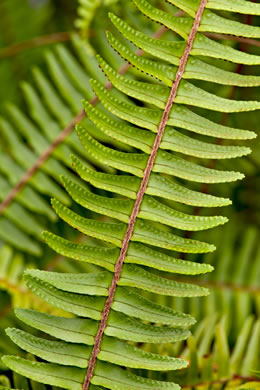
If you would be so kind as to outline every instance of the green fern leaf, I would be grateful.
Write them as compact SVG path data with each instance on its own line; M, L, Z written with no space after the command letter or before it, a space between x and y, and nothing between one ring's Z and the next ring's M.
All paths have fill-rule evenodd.
M148 194L184 203L189 205L209 207L217 207L231 204L229 199L220 198L190 190L162 176L151 174L149 185L146 192ZM98 188L104 189L122 195L135 199L136 198L136 194L141 182L139 178L132 176L119 176L97 172L90 170L78 159L72 156L73 165L80 176L86 181L92 184Z
M212 266L174 258L171 251L200 254L214 251L215 245L185 237L175 230L198 231L208 229L226 222L226 218L219 216L194 217L180 210L181 204L205 207L227 205L230 200L196 192L186 188L186 182L223 183L242 179L244 175L238 172L208 168L187 157L206 158L230 158L249 154L249 148L234 146L213 146L197 139L197 135L215 136L230 139L253 139L256 133L218 124L196 112L196 107L219 112L240 112L258 110L260 105L257 101L232 101L205 91L184 79L212 81L214 69L196 56L204 56L248 64L260 64L259 56L247 54L213 41L201 32L229 33L246 37L259 37L259 27L248 26L225 18L205 8L208 1L202 0L194 9L192 0L170 1L189 14L185 17L178 17L155 7L145 0L134 0L134 4L145 15L180 35L181 41L158 41L132 28L112 14L111 20L125 38L144 50L149 59L140 61L109 35L112 45L139 69L160 80L146 82L120 75L102 58L97 57L101 67L116 90L111 91L104 87L101 76L89 81L100 103L97 110L84 103L88 118L77 129L80 140L91 160L97 168L106 166L107 173L97 172L75 156L73 162L81 178L91 184L91 189L65 173L62 177L62 183L73 199L82 207L74 211L59 200L53 198L52 205L58 216L73 228L94 239L94 246L73 243L50 233L43 234L46 240L58 253L105 269L79 273L71 272L64 274L33 270L25 271L24 278L29 288L47 303L73 314L75 318L65 318L29 310L17 310L16 315L29 325L60 340L52 342L12 329L6 331L19 346L43 359L46 363L31 362L16 357L4 356L3 361L9 368L36 381L73 390L87 390L94 386L101 386L112 390L179 389L178 384L137 376L131 369L165 370L183 368L187 365L185 361L144 352L126 342L158 344L162 343L183 342L191 335L187 327L194 323L194 318L162 304L164 297L197 297L208 295L208 288L163 276L156 271L195 275L212 271ZM74 112L78 110L82 92L89 98L89 87L79 86L88 81L67 52L58 48L58 58L50 51L46 56L48 67L62 97ZM222 376L228 372L229 353L223 320L217 327L216 344L218 351L216 357ZM219 69L216 73L216 82L230 85L258 85L259 78L233 77ZM199 357L204 356L212 342L217 316L212 316L206 323L205 337L198 350ZM37 70L36 77L46 99L49 91L52 103L60 100ZM11 107L10 111L25 135L28 122L19 111ZM39 106L32 89L24 86L32 107ZM50 120L40 108L36 117L43 127L43 119ZM62 150L56 152L57 161L63 161ZM246 371L252 362L248 354L245 363ZM258 331L258 323L254 330L252 346ZM92 212L103 215L104 219L93 217ZM67 74L63 72L61 63L66 64ZM31 142L35 144L37 136L31 135ZM55 107L51 113L60 118ZM39 138L39 149L44 141Z
M144 265L153 268L171 272L175 272L181 274L192 274L194 275L209 272L213 270L212 266L208 264L203 264L186 261L171 257L153 249L144 246L138 243L131 243L125 262L130 263ZM86 262L100 266L110 271L114 272L114 267L120 251L118 248L104 248L89 246L85 244L76 244L48 232L44 232L43 236L50 247L60 254L82 262Z
M196 58L189 58L183 77L185 79L192 79L203 80L226 85L247 86L258 86L260 83L260 76L250 76L229 72L210 65ZM120 55L123 58L130 62L134 66L140 70L162 81L170 87L176 75L177 69L177 64L175 60L171 61L173 65L162 63L146 58L138 56L126 47L122 42L115 38L115 36L108 31L107 33L107 37L111 45ZM112 21L115 16L111 15ZM145 50L149 50L148 46Z
M111 13L110 18L117 28L128 40L132 42L138 47L157 58L160 58L170 63L170 64L179 65L180 57L182 56L185 46L185 42L167 41L161 40L159 41L131 28L128 24ZM220 43L216 42L201 34L196 37L191 53L192 56L202 56L227 60L232 62L250 65L257 65L260 63L259 56L245 53L228 46L224 46Z

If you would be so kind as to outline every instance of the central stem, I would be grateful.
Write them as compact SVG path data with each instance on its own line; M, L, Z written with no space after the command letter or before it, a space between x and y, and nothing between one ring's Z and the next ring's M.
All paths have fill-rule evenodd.
M96 337L88 367L87 374L84 381L83 390L88 390L92 379L97 358L99 353L103 335L106 328L109 314L113 303L117 285L120 278L121 273L126 256L130 241L134 232L135 223L138 216L141 204L148 185L149 179L153 168L157 153L161 143L165 128L167 124L170 113L176 97L178 88L183 76L185 69L193 44L204 10L208 0L201 0L201 2L195 17L192 29L191 29L184 52L181 58L178 70L174 81L158 128L157 133L144 173L143 177L136 199L129 221L127 230L123 240L119 257L115 266L115 270L112 282L108 294L104 309L102 313L100 324Z

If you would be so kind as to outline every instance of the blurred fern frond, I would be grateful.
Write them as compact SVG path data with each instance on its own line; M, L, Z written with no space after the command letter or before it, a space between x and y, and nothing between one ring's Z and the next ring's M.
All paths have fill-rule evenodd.
M15 42L20 42L40 35L46 31L47 24L50 20L53 13L53 8L50 1L44 1L37 4L27 0L2 0L0 3L0 13L1 17L0 30L0 49L7 47ZM18 85L20 80L27 76L31 65L41 62L41 50L36 49L27 54L20 53L15 59L1 59L0 64L0 81L1 85L0 96L0 109L2 112L4 100L11 100L17 103L21 102ZM24 22L29 20L31 23Z
M203 388L214 389L219 385L219 388L233 388L237 389L249 378L259 386L260 384L255 376L255 371L259 370L260 366L260 361L259 357L260 349L260 319L256 319L253 315L247 317L245 321L239 329L236 340L232 343L230 339L230 332L228 331L227 316L215 316L206 317L199 323L192 337L188 339L187 344L183 346L179 349L178 356L189 360L190 363L188 368L167 374L168 380L174 380L181 384L182 388L197 389ZM175 346L168 344L157 348L150 348L146 346L145 350L175 355L177 351ZM165 377L162 373L158 375L149 376L155 379L162 379Z
M38 67L33 68L33 79L32 83L22 82L21 87L26 105L26 110L11 103L5 103L5 114L0 117L1 146L0 163L0 201L5 200L11 190L31 168L37 160L59 134L61 128L67 125L81 108L81 100L84 98L90 101L94 95L89 85L89 80L92 76L104 83L105 78L100 69L94 56L89 54L87 45L78 35L73 34L70 46L61 44L56 46L55 50L47 51L44 56L47 70L43 71ZM76 135L72 133L54 152L48 160L22 189L4 211L0 218L0 239L12 246L23 253L27 253L27 261L37 261L34 256L43 257L42 250L46 251L42 244L41 231L56 224L56 217L48 203L50 198L55 196L66 204L72 203L60 184L60 174L70 175L71 179L77 182L77 177L71 173L70 155L75 152L92 170L93 163L108 172L112 172L111 168L106 168L89 154L81 145ZM84 120L94 138L128 151L129 147L102 133L92 125L89 119ZM102 52L104 56L109 57L113 51L108 45L104 45ZM119 69L122 63L121 59L117 56L112 59ZM62 229L60 222L55 229ZM69 230L70 236L74 232ZM116 90L115 94L120 95Z
M186 310L197 318L201 320L207 316L213 315L217 313L222 313L227 315L226 323L227 327L231 333L233 341L237 338L238 331L249 315L253 313L260 318L260 290L259 286L260 270L260 256L259 233L258 226L244 224L242 227L239 223L239 217L233 215L230 224L212 238L217 247L221 247L221 251L200 257L197 261L209 263L214 267L215 271L208 275L202 276L197 280L197 284L210 288L212 294L199 300L194 299L189 301L173 299L172 305L182 310ZM190 281L186 278L182 278L182 281Z
M97 66L84 71L84 65L90 59L84 51L84 44L74 35L75 50L79 52L82 63L63 45L59 45L55 50L46 53L46 62L48 69L48 76L35 66L33 71L34 85L24 82L22 84L22 89L28 109L27 115L20 108L10 103L6 105L7 115L0 118L0 126L2 137L4 141L0 158L0 197L2 201L12 188L58 135L61 128L68 124L79 110L82 97L91 100L93 94L88 84L89 77L98 75L103 80L102 74L98 72ZM76 177L70 173L70 153L75 153L90 165L94 160L82 147L75 134L71 134L42 167L18 195L16 199L4 212L0 219L0 238L22 251L34 255L41 255L41 240L40 233L47 224L55 220L55 216L48 203L48 197L56 196L67 204L71 203L60 184L60 175L65 174L77 181ZM109 137L103 137L95 131L95 135L109 142ZM91 63L95 65L95 59L91 58ZM86 119L85 121L91 129L91 125ZM31 240L33 236L37 241Z

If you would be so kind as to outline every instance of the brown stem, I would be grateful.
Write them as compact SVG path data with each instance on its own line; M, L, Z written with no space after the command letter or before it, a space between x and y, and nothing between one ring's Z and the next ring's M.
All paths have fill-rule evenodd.
M8 303L0 312L0 319L4 317L12 310L12 306L11 303Z
M199 383L195 385L186 385L182 386L182 389L191 388L198 388L204 386L210 386L216 384L224 384L228 382L236 379L241 380L245 382L260 382L260 381L258 378L254 377L250 377L242 376L234 374L232 377L224 379L220 379L212 381L205 382Z
M88 390L93 376L97 358L100 351L102 338L107 325L108 317L113 303L117 285L119 280L130 241L134 231L136 221L140 208L149 180L157 154L170 113L176 97L178 88L183 76L196 34L199 27L203 12L208 0L201 0L185 49L183 56L181 58L179 67L174 81L158 128L156 137L144 172L143 177L129 221L128 226L122 245L119 257L115 266L115 270L112 282L108 294L104 309L102 313L100 324L95 340L92 352L83 386L83 390Z
M86 115L83 109L70 123L67 127L62 130L52 144L41 154L32 167L28 170L26 172L19 182L15 185L7 196L0 204L0 215L1 215L21 190L28 182L35 173L51 155L56 148L65 140L72 131L76 124L80 122ZM153 36L153 38L158 39L164 34L167 29L165 27L161 27ZM128 70L132 64L126 63L118 71L121 75L125 74ZM95 105L98 101L98 97L94 96L90 103L90 104ZM112 88L112 83L108 81L105 86L106 90ZM139 49L136 53L138 56L142 56L144 53L144 51Z
M0 49L0 59L16 55L25 50L31 49L37 47L55 43L60 42L62 42L70 40L71 36L70 32L57 32L59 33L54 33L46 35L39 36L22 42L15 43L5 48Z
M231 35L227 35L215 33L204 33L207 37L219 40L232 40L237 42L255 46L260 47L260 41L254 40L254 39L239 37Z
M54 33L46 35L39 36L25 41L16 43L4 48L0 49L0 59L9 57L14 56L26 50L41 46L52 44L59 42L62 42L70 40L71 32L57 32L59 33ZM237 42L255 46L260 47L260 42L254 39L248 38L238 37L226 34L210 33L202 33L210 38L218 40L232 40ZM185 13L181 12L175 16L180 16Z
M242 285L225 282L215 281L211 281L197 280L194 282L194 279L188 278L178 278L178 281L186 283L195 283L197 285L210 288L214 288L220 290L221 290L242 291L251 294L260 295L260 288L256 286Z
M40 156L36 161L32 167L28 170L26 172L19 182L15 185L5 199L1 202L0 207L0 216L8 206L25 185L42 165L49 157L53 152L56 147L69 135L76 124L84 118L85 112L82 110L71 122L57 137L54 141Z
M57 146L64 141L65 138L70 134L74 127L77 123L84 118L85 114L82 110L72 121L65 129L64 128L54 141L43 153L36 161L34 165L26 172L22 178L11 191L7 196L0 204L0 216L4 211L9 205L18 193L30 179L41 166L49 157ZM222 39L231 39L240 41L244 43L251 44L255 44L256 46L260 46L260 42L252 40L246 38L242 38L225 35L211 33L207 33L206 35L217 38ZM63 39L60 35L60 40L66 40L66 34L70 34L65 32L63 33L52 34L51 36L46 36L35 38L30 41L26 41L18 45L22 45L22 44L27 42L28 46L31 42L42 42L42 44L48 40L54 42L56 37L58 40L58 35L64 34ZM155 39L159 39L168 29L162 26L153 36ZM128 70L131 65L128 63L126 63L120 68L119 73L124 74ZM90 103L94 105L98 102L98 98L95 96ZM144 51L140 49L137 51L137 55L142 56L144 53ZM106 85L106 88L109 89L113 86L109 81ZM174 16L180 16L184 13L180 11ZM0 58L3 58L3 55L0 50ZM2 50L11 50L11 47ZM30 47L34 47L32 43ZM16 45L12 45L13 49ZM78 122L75 122L76 119Z

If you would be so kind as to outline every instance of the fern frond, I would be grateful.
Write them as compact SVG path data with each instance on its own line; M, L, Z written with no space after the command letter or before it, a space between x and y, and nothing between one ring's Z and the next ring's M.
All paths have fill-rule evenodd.
M84 39L88 39L89 37L89 28L92 21L94 17L96 9L99 7L102 0L93 0L95 1L87 0L79 0L78 13L78 17L75 21L75 27L79 29Z
M86 48L90 54L94 54L95 50L90 41L91 35L94 35L94 40L98 34L97 25L102 14L103 9L107 10L112 8L115 4L119 2L119 0L78 0L78 7L77 11L78 15L76 19L74 24L76 28L79 32L81 36L86 43Z
M231 385L233 379L235 388L238 388L244 378L253 378L253 371L259 367L259 338L260 326L259 319L255 320L253 316L249 316L239 329L238 336L232 349L230 348L229 335L226 325L226 316L219 319L207 317L202 321L194 335L188 342L188 346L181 355L193 360L194 366L186 369L186 373L183 373L183 385L196 385L203 383L210 385L212 382L212 388L214 388L214 382L221 381ZM213 325L211 329L208 328Z
M45 303L41 300L34 294L28 289L23 279L22 280L22 275L28 264L26 264L25 260L21 253L15 253L10 247L6 246L2 246L0 249L0 289L8 293L10 297L12 303L12 307L32 308L36 309L40 307L45 311L49 313L58 314L65 314L64 310L59 310Z
M54 51L48 51L45 56L48 67L48 73L44 74L41 70L35 67L33 71L35 86L24 81L21 86L28 108L28 114L12 104L7 104L8 117L0 117L0 126L4 141L7 145L8 150L2 152L1 157L0 198L2 202L0 208L2 228L0 232L0 238L17 249L38 256L43 252L39 232L48 225L50 221L56 222L57 218L49 206L45 198L54 196L65 204L70 205L70 200L60 185L60 174L68 176L74 181L78 180L70 171L70 154L76 152L79 157L83 158L88 167L93 170L92 164L108 172L114 172L110 168L106 167L95 160L83 149L75 133L70 134L58 148L51 148L60 134L60 128L71 122L75 112L79 110L82 98L93 99L93 93L89 84L89 78L94 76L103 81L104 77L98 69L95 58L89 55L85 43L76 35L72 35L72 41L74 52L62 45L57 45ZM130 150L130 147L107 136L98 131L86 118L84 121L92 131L93 135L103 142L111 144L123 150ZM49 147L52 154L34 170L33 169ZM17 203L11 198L12 206L8 200L14 190ZM38 243L33 243L31 236L37 237ZM26 177L31 170L35 173ZM38 215L41 219L38 227ZM35 213L36 217L31 214Z
M29 108L29 115L24 114L19 108L11 104L7 104L8 119L4 117L0 118L1 133L8 146L8 153L2 152L0 158L0 200L4 201L13 187L33 165L38 158L54 140L60 131L60 127L65 125L73 118L72 103L66 103L60 98L59 93L39 69L34 68L34 73L36 84L36 88L28 83L22 83L22 89ZM71 135L53 154L35 174L27 185L17 194L16 199L10 206L5 209L0 219L1 226L0 233L1 239L21 251L37 256L41 254L42 249L40 233L47 226L48 220L55 222L57 219L45 198L54 196L65 204L69 205L71 201L60 185L60 174L65 175L77 183L77 178L70 173L70 166L69 157L72 152L76 152L86 163L89 158L75 135ZM53 76L54 84L56 79L55 72L60 72L59 77L67 80L66 91L68 95L75 82L75 90L80 100L84 97L91 98L93 94L90 89L78 90L79 84L83 85L88 78L79 62L73 58L72 54L64 46L57 46L56 55L49 53L51 59L50 70ZM67 71L60 70L63 63L68 63L73 70L73 74ZM73 75L77 73L76 82ZM28 146L24 142L24 138L28 142ZM93 169L90 162L88 168ZM34 243L33 238L38 240Z
M16 315L27 324L60 340L47 342L16 330L8 330L8 334L20 346L48 362L31 362L18 357L6 356L2 359L6 365L16 372L39 382L72 390L87 390L94 386L101 386L112 390L179 389L175 379L166 382L138 375L133 369L163 370L185 368L188 362L182 359L165 359L151 352L145 353L125 342L150 343L180 342L189 338L190 332L186 328L194 322L193 317L156 302L159 295L178 297L200 297L208 294L207 288L162 277L155 271L164 269L169 272L194 275L211 271L211 267L174 258L172 251L183 253L208 253L215 249L214 245L184 237L177 230L203 230L225 223L224 217L194 217L179 210L181 204L199 204L206 207L227 204L228 200L214 197L186 189L187 181L203 183L222 183L235 181L244 178L242 173L208 168L197 164L197 160L190 161L187 156L212 158L216 152L223 159L249 154L249 148L220 146L215 149L202 140L194 141L198 134L234 139L248 139L256 137L253 132L217 124L197 112L197 108L223 112L245 112L259 109L259 101L232 101L208 92L192 84L184 78L186 69L193 60L198 68L197 56L204 56L251 64L259 64L259 57L239 51L212 41L201 33L205 31L237 34L242 32L245 37L259 37L259 28L241 24L222 17L206 9L207 1L202 0L189 16L179 18L154 7L145 0L134 0L135 5L147 16L174 31L181 37L181 41L157 41L133 29L112 14L110 19L126 39L141 47L154 62L135 61L134 65L152 76L157 74L160 81L160 65L178 66L168 71L169 84L146 82L119 75L99 56L98 62L116 91L108 91L98 79L89 82L102 105L95 110L84 102L88 120L76 127L79 137L92 160L109 167L112 171L103 173L94 172L77 157L72 158L82 179L92 184L90 188L63 176L62 182L73 199L85 209L104 215L104 219L96 219L72 210L57 199L52 201L55 211L68 225L97 240L95 247L73 243L49 233L45 233L46 241L61 254L102 267L105 271L76 274L71 272L64 275L41 271L29 270L25 272L26 283L33 292L50 304L72 313L76 317L67 319L31 310L17 310ZM80 97L74 87L69 89L58 64L51 55L46 58L63 97L74 110ZM229 359L223 323L217 329L216 344L222 350L216 352L222 375L226 368L220 361ZM259 83L258 79L231 77L227 84ZM209 81L214 68L205 66L198 78ZM185 11L185 4L193 5L192 1L171 1ZM217 70L219 81L229 75ZM181 203L165 204L165 198ZM211 336L207 336L201 349L205 348ZM144 296L144 291L152 295L152 300ZM121 142L131 149L120 149ZM106 137L112 138L116 143L106 142ZM213 326L208 326L206 331L212 333ZM110 192L98 192L99 188Z
M172 298L171 307L178 307L179 310L185 310L194 316L200 321L207 316L217 313L226 313L226 326L230 333L230 337L234 343L237 338L239 330L242 326L248 316L253 313L259 317L260 309L259 271L260 273L259 262L260 250L258 242L258 228L253 225L249 225L246 231L241 230L238 218L234 216L231 223L224 228L222 232L215 241L217 247L221 246L221 253L206 255L203 261L210 264L214 267L215 271L209 275L200 277L199 285L210 288L211 292L210 296L204 298L203 304L195 301L184 303L179 300ZM191 278L187 278L181 277L179 281L191 282ZM236 260L234 265L234 258Z

